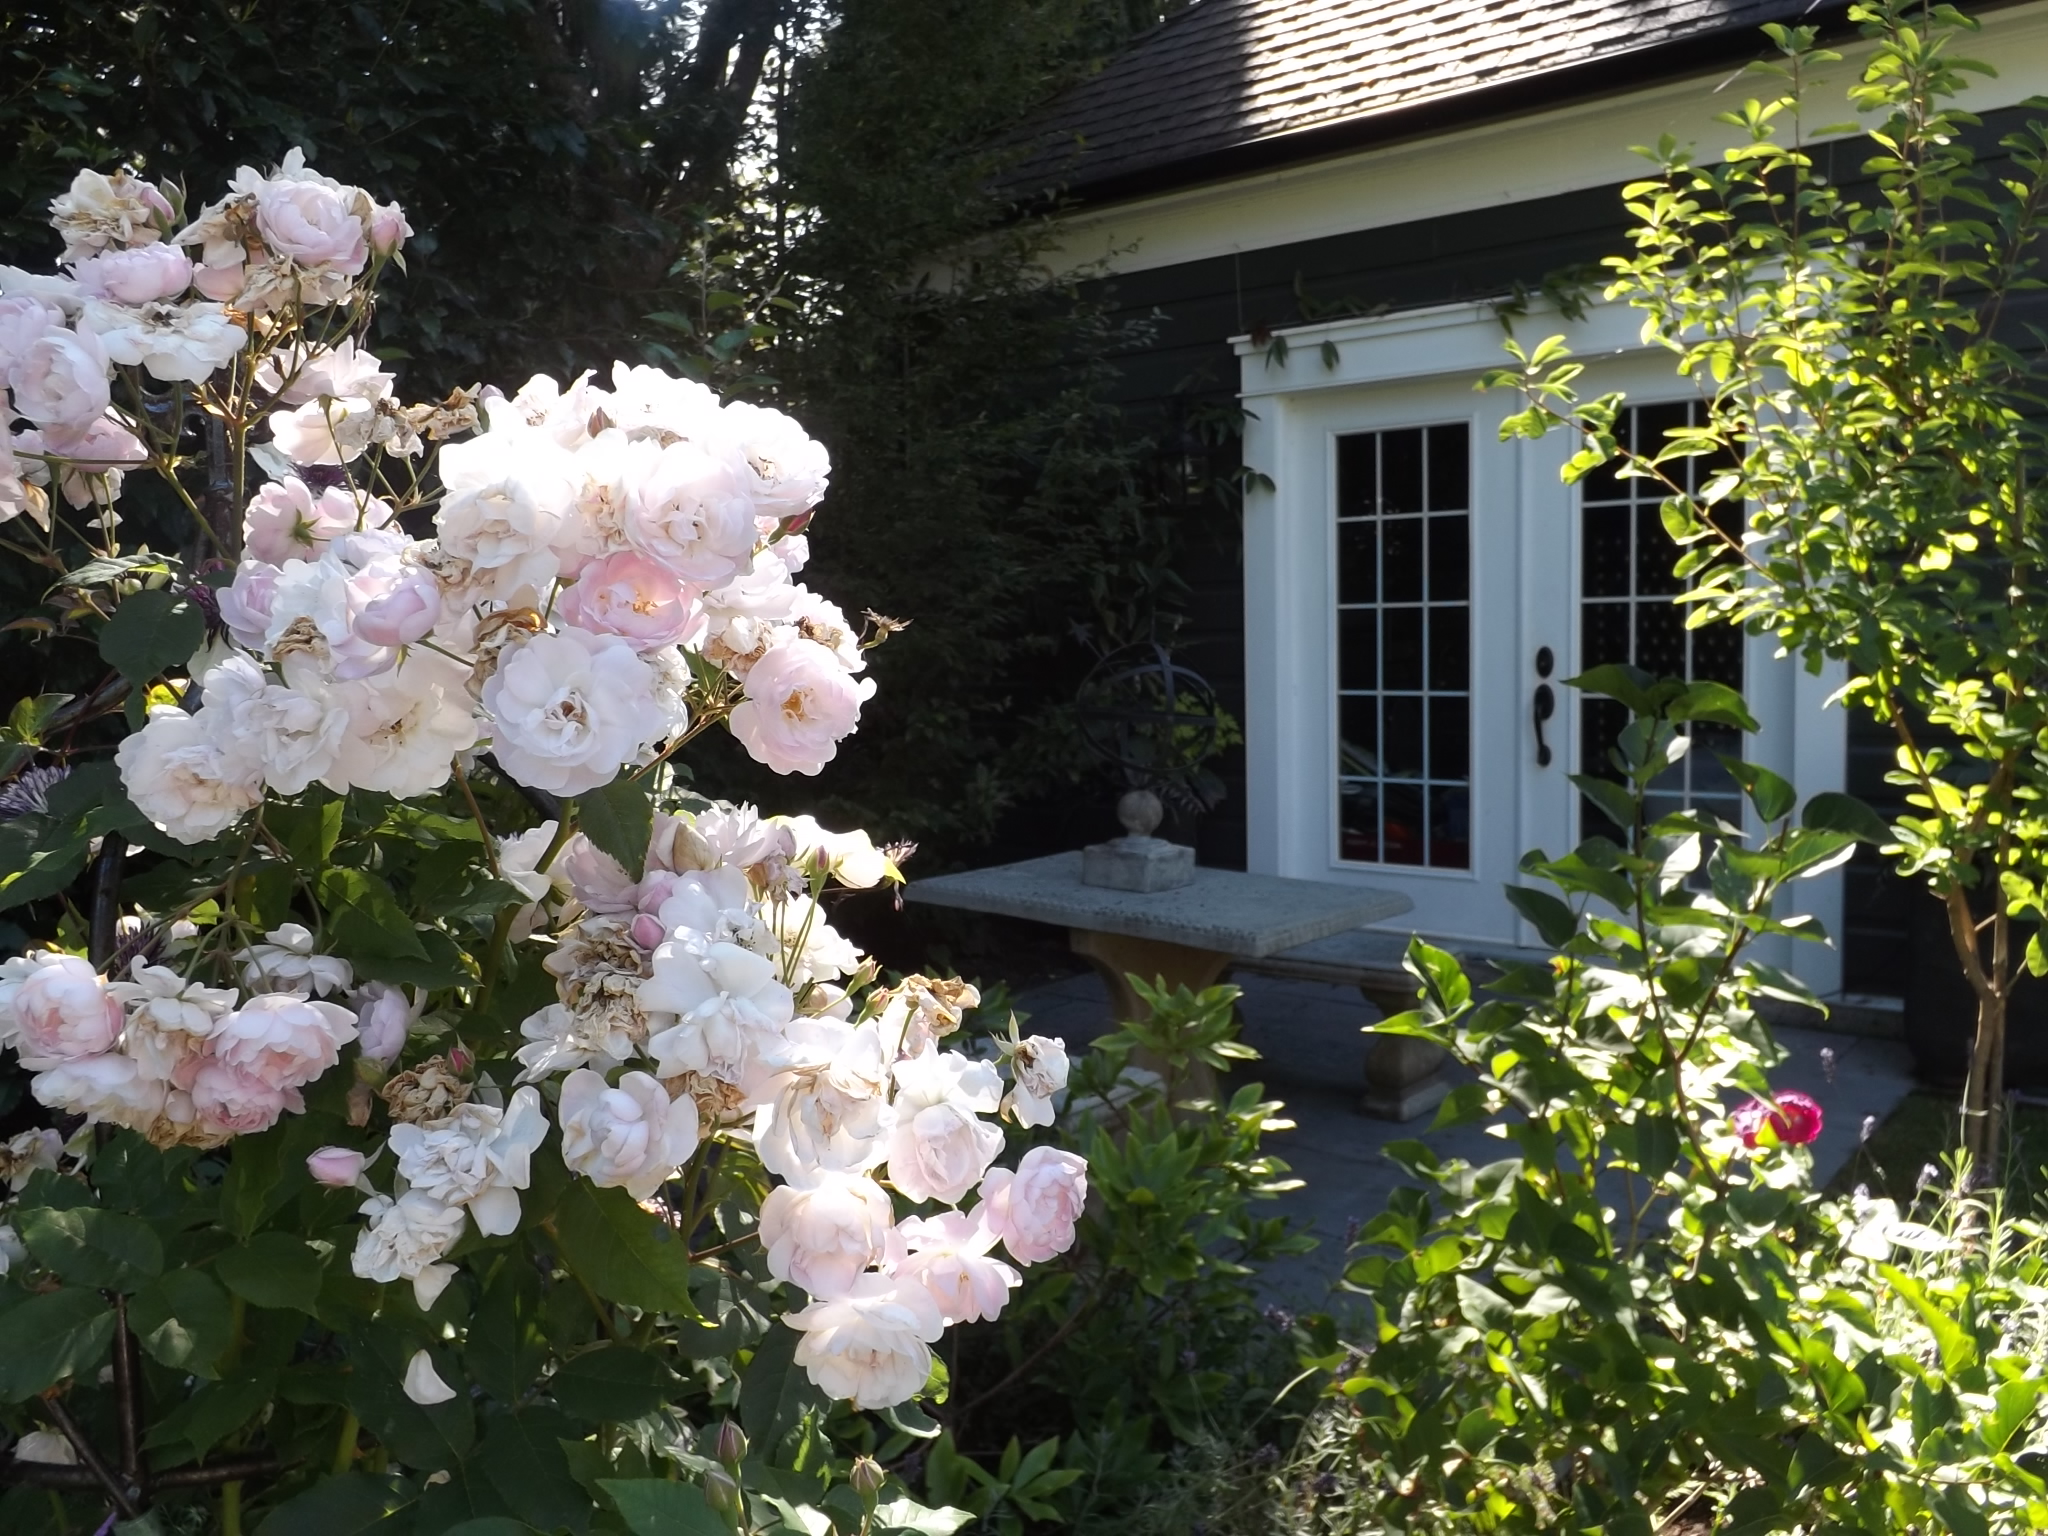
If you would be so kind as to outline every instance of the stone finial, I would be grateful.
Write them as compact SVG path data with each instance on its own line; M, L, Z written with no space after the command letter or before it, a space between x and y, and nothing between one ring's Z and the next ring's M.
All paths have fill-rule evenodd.
M1147 789L1134 789L1124 794L1117 803L1117 816L1128 838L1150 838L1163 820L1163 806L1157 794Z

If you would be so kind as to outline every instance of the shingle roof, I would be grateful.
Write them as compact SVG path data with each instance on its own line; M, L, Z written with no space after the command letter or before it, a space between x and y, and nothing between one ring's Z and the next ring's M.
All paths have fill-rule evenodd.
M1434 121L1456 120L1460 101L1480 116L1504 86L1559 81L1591 64L1663 58L1666 70L1690 54L1708 68L1737 49L1754 54L1770 46L1755 30L1765 22L1840 15L1836 0L1198 0L1114 57L1100 72L1054 101L1028 128L1026 156L1001 179L1016 192L1062 185L1081 198L1120 195L1230 172L1235 160L1290 158L1282 141L1298 140L1302 155L1319 153L1334 129L1405 117L1434 104Z

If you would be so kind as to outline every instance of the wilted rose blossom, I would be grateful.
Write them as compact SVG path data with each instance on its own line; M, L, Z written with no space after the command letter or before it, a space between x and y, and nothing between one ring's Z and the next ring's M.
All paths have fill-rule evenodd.
M350 1267L358 1277L384 1283L413 1278L444 1256L461 1237L467 1217L461 1208L450 1208L416 1191L396 1198L380 1195L369 1198L360 1209L368 1224L359 1234Z
M1803 1145L1813 1142L1821 1134L1824 1118L1821 1106L1809 1096L1796 1090L1788 1090L1775 1095L1778 1107L1775 1113L1765 1101L1755 1099L1737 1108L1730 1116L1731 1123L1746 1147L1754 1148L1760 1145Z

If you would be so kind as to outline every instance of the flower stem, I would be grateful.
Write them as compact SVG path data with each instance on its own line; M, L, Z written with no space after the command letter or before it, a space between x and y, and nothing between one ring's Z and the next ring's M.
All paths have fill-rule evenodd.
M221 1536L242 1536L241 1503L242 1485L241 1481L232 1481L221 1485Z
M333 1475L342 1475L349 1470L357 1454L357 1444L360 1428L359 1418L352 1410L345 1415L336 1447L332 1468Z

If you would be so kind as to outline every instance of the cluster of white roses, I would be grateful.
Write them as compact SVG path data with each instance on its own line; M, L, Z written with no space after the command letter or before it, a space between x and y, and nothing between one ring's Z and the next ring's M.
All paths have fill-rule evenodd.
M31 1076L31 1093L49 1108L133 1129L157 1145L219 1146L238 1134L257 1132L304 1108L301 1090L338 1063L342 1046L359 1041L365 1057L394 1060L406 1037L409 1005L398 989L374 981L351 991L352 967L337 957L315 953L312 933L290 923L234 955L243 988L214 988L136 956L123 979L110 981L77 956L42 949L0 964L0 1045L12 1047ZM189 923L172 946L173 955L192 932ZM328 1000L329 994L348 998L349 1006Z
M70 275L40 278L0 268L0 379L29 431L0 437L0 517L49 508L29 480L56 477L75 504L111 503L152 426L109 405L115 366L210 390L266 424L251 454L267 477L244 508L243 553L178 704L158 704L115 752L128 797L160 830L187 844L215 838L264 801L321 785L418 798L481 754L529 791L582 797L655 762L693 726L721 716L752 755L778 772L818 773L871 694L861 640L838 607L795 582L830 461L793 420L646 367L454 396L436 407L399 405L388 373L337 326L309 341L306 311L352 303L409 230L400 211L307 170L297 151L270 177L249 170L182 231L172 200L136 176L84 173L54 208ZM553 821L498 844L491 869L528 900L501 936L546 944L558 1000L523 1022L517 1082L493 1084L460 1049L394 1071L422 1003L384 982L354 987L350 966L290 924L232 955L240 988L208 986L169 965L194 932L160 933L112 979L76 956L43 950L0 966L0 1044L16 1048L42 1104L172 1145L215 1146L304 1109L302 1091L357 1046L351 1122L368 1125L376 1086L392 1125L377 1157L330 1146L308 1159L316 1180L368 1194L353 1270L434 1304L468 1224L487 1237L517 1231L535 1152L554 1128L568 1169L657 1210L685 1166L701 1178L714 1142L751 1147L774 1179L755 1230L772 1275L804 1290L798 1358L826 1392L871 1407L903 1402L923 1386L943 1327L997 1315L1026 1266L1065 1250L1087 1194L1083 1159L1041 1146L1004 1170L999 1116L1042 1127L1068 1075L1059 1041L1011 1036L989 1060L940 1046L978 999L970 986L911 977L891 988L825 917L827 885L867 888L899 875L865 835L719 805L690 816L659 816L638 874ZM394 491L386 459L417 458L440 441L434 538L414 538L402 516L425 501L417 471ZM423 1353L406 1380L419 1402L450 1395Z
M172 195L126 170L111 176L84 169L52 206L52 222L63 237L62 274L40 275L0 266L0 467L0 522L28 512L46 523L51 483L73 507L115 500L123 471L149 458L144 443L111 405L110 382L117 368L137 368L158 384L196 383L229 364L247 345L252 319L294 303L336 305L355 297L373 264L392 255L411 231L396 205L377 205L368 193L309 171L296 148L270 176L243 167L226 196L183 227Z
M547 1122L540 1083L555 1100L565 1164L594 1182L651 1203L711 1135L747 1141L779 1184L761 1206L759 1235L771 1274L802 1287L811 1304L786 1319L805 1333L797 1358L828 1393L871 1407L902 1402L923 1386L943 1327L996 1316L1020 1275L993 1250L1030 1265L1067 1248L1086 1193L1084 1161L1050 1147L1027 1151L1016 1172L992 1166L1004 1145L998 1111L1025 1125L1047 1125L1068 1071L1062 1043L1039 1036L1007 1043L1003 1065L939 1047L978 999L970 986L917 978L855 996L875 973L825 918L818 899L828 878L858 889L894 873L864 834L828 834L808 818L758 818L750 809L717 807L686 817L659 817L639 880L579 835L568 838L547 870L532 867L555 840L552 824L505 843L499 864L561 923L548 964L559 1000L524 1022L520 1084L505 1102L483 1103L440 1058L386 1082L393 1191L371 1193L353 1262L357 1274L384 1282L410 1279L427 1307L456 1271L444 1261L471 1219L482 1234L511 1232ZM311 1160L316 1178L369 1189L362 1155L330 1147ZM954 1208L898 1221L890 1189L909 1202Z
M572 796L607 785L689 725L690 651L745 689L727 723L750 752L779 772L818 772L873 690L858 639L839 608L793 581L808 552L800 529L826 488L827 455L787 417L645 367L615 366L612 389L534 378L516 396L481 399L488 431L441 448L436 540L409 539L386 503L333 476L375 444L400 453L419 449L412 416L377 412L391 385L372 357L345 343L306 361L280 389L272 431L281 473L254 494L245 520L246 557L217 602L232 642L195 662L204 705L193 712L160 705L119 758L134 803L171 836L198 842L223 831L270 792L295 794L313 782L414 797L441 787L457 754L489 748L501 769L531 788ZM464 430L477 420L475 407L439 408L428 435Z

